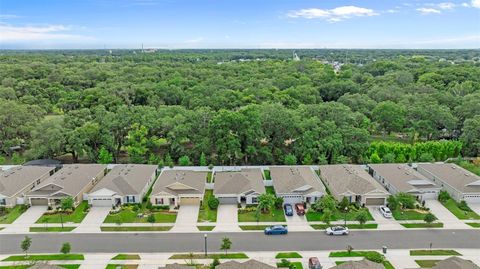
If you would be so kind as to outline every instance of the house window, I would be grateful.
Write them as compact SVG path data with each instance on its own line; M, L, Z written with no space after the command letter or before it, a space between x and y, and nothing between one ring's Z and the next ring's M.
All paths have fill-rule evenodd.
M135 196L127 196L127 203L135 203Z
M156 198L156 204L164 204L164 198Z
M252 203L257 203L258 201L257 202L257 197L252 197Z
M0 205L6 205L6 199L0 199Z

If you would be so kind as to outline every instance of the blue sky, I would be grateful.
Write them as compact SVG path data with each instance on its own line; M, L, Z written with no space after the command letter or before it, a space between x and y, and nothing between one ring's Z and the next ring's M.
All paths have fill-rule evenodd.
M384 0L343 1L313 0L0 0L0 48L140 48L142 42L146 48L480 48L480 0L449 1L409 0L400 1Z

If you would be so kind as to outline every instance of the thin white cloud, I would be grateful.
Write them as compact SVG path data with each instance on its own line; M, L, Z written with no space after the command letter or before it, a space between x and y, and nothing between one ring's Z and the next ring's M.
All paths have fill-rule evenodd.
M74 40L78 41L92 39L91 37L79 35L72 34L68 33L72 28L62 25L31 26L17 26L5 24L0 24L0 43L10 43L32 41L70 41Z
M440 10L432 8L428 8L425 7L416 9L418 11L422 14L424 15L433 14L440 14L441 12Z
M332 22L336 22L351 18L358 17L372 16L379 15L375 11L371 9L354 6L342 6L332 9L327 9L313 8L297 10L290 11L287 15L288 17L293 18L319 19L323 19Z
M480 0L472 0L471 2L471 6L475 8L479 8L480 10Z
M12 19L21 18L18 15L10 14L0 14L0 20L5 20Z
M456 4L451 2L442 2L444 3L440 3L436 5L439 9L446 10L450 10L456 7Z

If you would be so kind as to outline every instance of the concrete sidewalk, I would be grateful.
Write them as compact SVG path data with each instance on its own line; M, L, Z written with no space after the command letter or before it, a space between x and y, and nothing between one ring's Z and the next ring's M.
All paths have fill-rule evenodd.
M0 233L25 233L29 232L29 228L47 211L47 206L32 206L29 208L22 214L11 224L7 226L2 230L1 229Z
M218 208L217 213L217 220L216 225L213 231L218 232L234 232L241 231L240 227L238 225L238 210L237 205L231 205L223 204L225 205L220 204Z
M447 229L465 229L472 228L471 226L467 225L464 221L460 220L454 215L438 201L436 200L426 200L425 205L426 207L430 208L430 211L437 217L440 222L444 223L444 228Z
M80 224L73 232L78 233L88 233L101 232L101 231L100 227L105 219L109 213L111 209L108 207L92 207L88 213Z

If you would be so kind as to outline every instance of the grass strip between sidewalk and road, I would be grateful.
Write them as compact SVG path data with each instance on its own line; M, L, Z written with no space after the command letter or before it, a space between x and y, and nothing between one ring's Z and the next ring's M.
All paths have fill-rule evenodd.
M480 228L480 223L465 223L468 225L474 228Z
M106 269L119 269L117 268L124 269L136 269L140 266L136 264L127 264L129 265L121 264L108 264L106 267Z
M0 266L0 269L26 269L31 267L33 265L13 265L9 266ZM56 265L59 267L69 269L76 269L80 268L80 264L62 264L60 265Z
M128 226L130 227L124 226L114 226L110 227L100 227L102 232L119 232L138 231L168 231L174 226Z
M376 251L351 251L349 254L348 251L336 251L334 252L330 252L329 257L365 257L370 253L379 253Z
M432 250L426 249L422 250L410 250L410 255L413 256L462 256L462 254L454 250L444 249L434 249Z
M139 255L137 254L120 254L116 255L116 256L111 259L113 260L139 260L141 259Z
M69 232L75 229L76 227L39 227L30 227L29 230L31 232Z
M48 255L28 255L27 257L24 255L16 255L10 256L2 260L3 261L42 261L63 260L84 260L84 255L82 254L50 254Z
M239 226L241 230L247 230L245 231L256 230L263 230L268 227L271 227L271 225L241 225Z
M201 231L211 231L216 227L214 226L197 226L198 230Z
M297 258L304 258L297 252L279 252L281 253L277 253L275 257L276 259L280 259Z
M231 253L223 254L219 253L217 254L209 254L206 256L203 254L176 254L172 255L169 259L180 259L184 260L193 259L248 259L249 257L244 253Z
M400 224L406 228L443 228L444 224L442 223L429 223L431 224L425 223L402 223Z
M378 228L378 224L374 223L371 223L362 225L358 224L347 224L347 228L352 229L376 229ZM311 224L313 225L309 225L316 230L323 230L329 227L331 227L334 225L320 224Z

